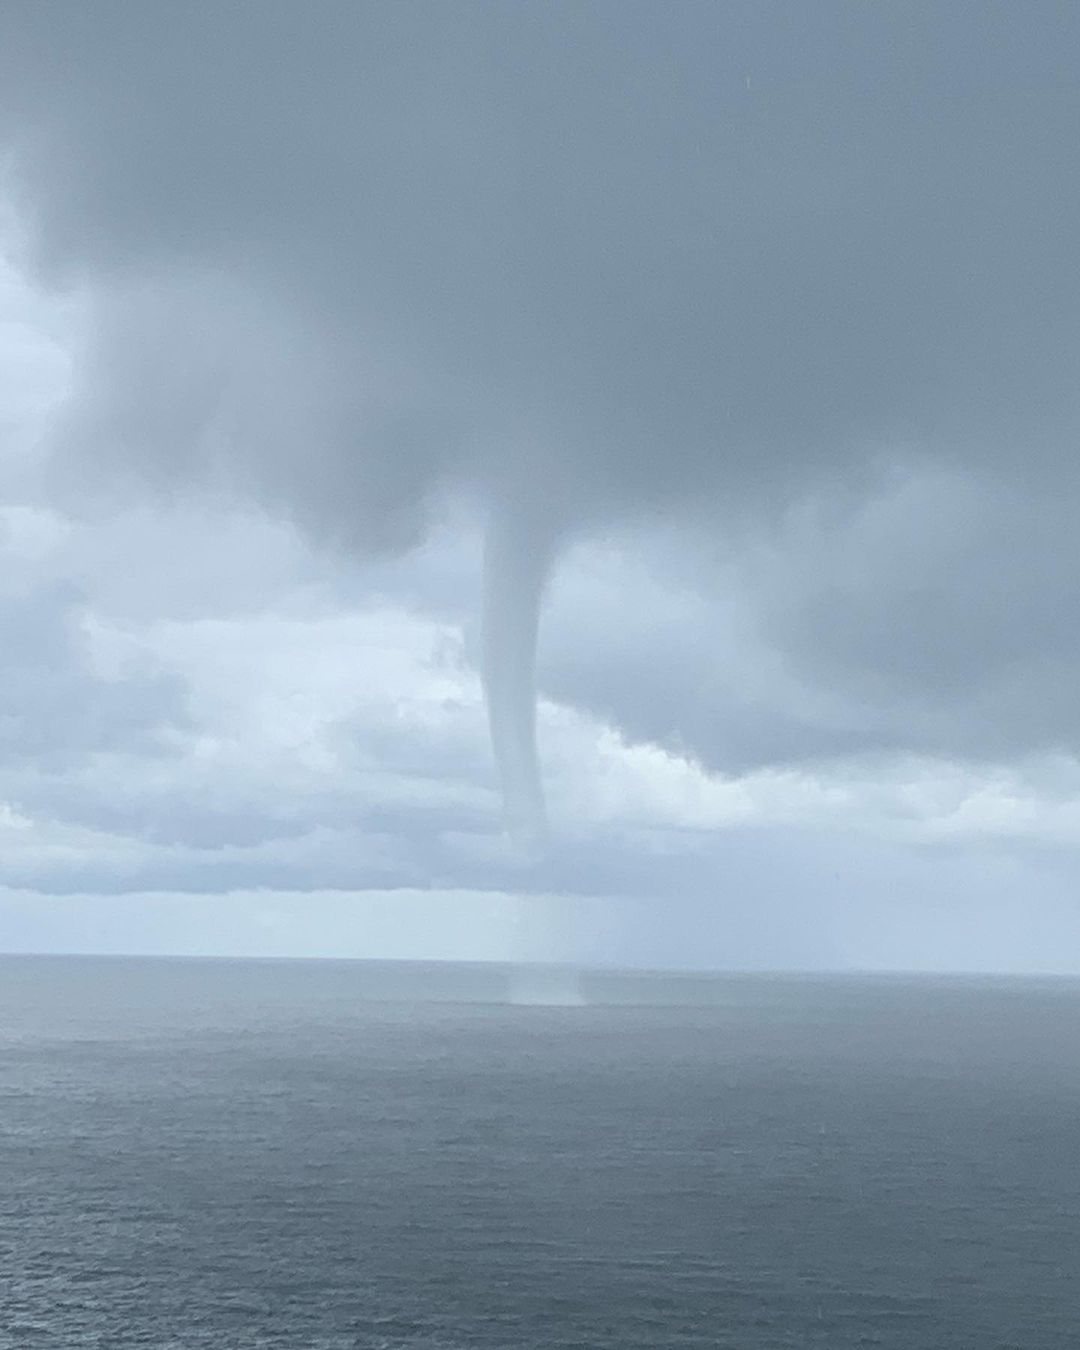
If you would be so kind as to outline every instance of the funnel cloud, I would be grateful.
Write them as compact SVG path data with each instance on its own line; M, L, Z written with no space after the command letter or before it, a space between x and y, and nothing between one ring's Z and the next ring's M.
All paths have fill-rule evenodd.
M542 600L554 552L554 539L548 523L529 519L526 514L502 503L487 525L483 566L483 680L491 734L502 790L507 830L513 840L528 851L544 845L547 823L536 738L536 656Z

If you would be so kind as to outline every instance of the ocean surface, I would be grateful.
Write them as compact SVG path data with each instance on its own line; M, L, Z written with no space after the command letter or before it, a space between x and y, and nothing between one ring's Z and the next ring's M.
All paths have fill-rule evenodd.
M490 968L17 957L0 959L0 1347L261 1350L730 1347L734 1350L883 1347L899 1350L1062 1350L1080 1343L1080 983L992 979L555 976Z

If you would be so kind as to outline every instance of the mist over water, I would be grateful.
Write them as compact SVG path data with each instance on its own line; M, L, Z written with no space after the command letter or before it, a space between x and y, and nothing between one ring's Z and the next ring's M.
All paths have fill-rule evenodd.
M1080 1296L1070 1255L1080 1248L1080 1192L1073 1126L1080 1113L1080 985L1063 981L587 975L587 1007L506 1006L506 968L400 967L328 962L221 962L6 958L0 961L0 1256L0 1344L3 1348L148 1345L193 1350L514 1350L726 1347L730 1350L853 1350L875 1344L894 1350L1063 1350L1080 1324Z

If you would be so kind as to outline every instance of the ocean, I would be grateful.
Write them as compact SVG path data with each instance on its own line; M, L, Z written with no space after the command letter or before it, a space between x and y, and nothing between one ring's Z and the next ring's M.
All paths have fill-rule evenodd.
M860 977L549 975L497 968L284 962L5 957L0 960L0 1346L11 1350L146 1347L162 1350L592 1350L683 1347L967 1350L1059 1350L1080 1343L1080 983L1050 980Z

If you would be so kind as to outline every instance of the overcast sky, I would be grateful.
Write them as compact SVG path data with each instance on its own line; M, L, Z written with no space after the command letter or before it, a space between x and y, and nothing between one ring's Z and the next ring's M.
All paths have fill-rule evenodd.
M499 958L511 955L663 966L1080 970L1080 455L1079 9L1072 3L417 3L0 2L0 949ZM536 672L532 672L535 597L543 596ZM539 770L528 728L535 686Z

